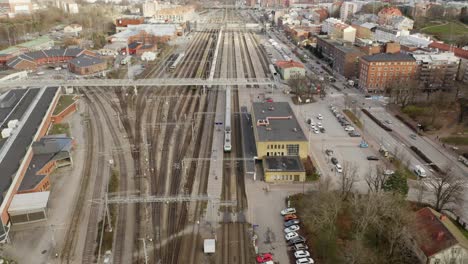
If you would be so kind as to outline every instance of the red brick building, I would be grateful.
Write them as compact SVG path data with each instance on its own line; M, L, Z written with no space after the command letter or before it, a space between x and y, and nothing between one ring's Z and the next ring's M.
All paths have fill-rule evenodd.
M416 60L412 56L401 53L392 54L388 53L380 53L380 54L361 56L359 64L359 88L367 92L372 93L384 92L391 84L397 82L403 82L414 78L417 68Z
M57 49L43 50L25 53L18 56L12 58L7 62L7 66L14 69L19 70L36 70L38 66L49 64L58 64L65 63L79 56L84 55L95 56L95 53L84 49L78 48L67 48L65 49Z
M81 55L69 61L68 65L68 69L72 72L81 75L86 75L93 74L106 70L108 65L106 61L101 59L97 57L86 55Z

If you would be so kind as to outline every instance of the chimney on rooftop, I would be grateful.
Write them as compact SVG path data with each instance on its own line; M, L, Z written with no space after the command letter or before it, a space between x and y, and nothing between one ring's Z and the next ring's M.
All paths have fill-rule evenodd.
M438 241L442 240L444 236L444 232L443 231L439 231L437 234L436 240Z

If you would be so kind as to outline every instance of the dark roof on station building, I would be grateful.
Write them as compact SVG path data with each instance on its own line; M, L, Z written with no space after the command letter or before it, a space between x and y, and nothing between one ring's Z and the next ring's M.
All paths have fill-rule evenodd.
M263 163L264 169L267 172L304 172L305 170L299 156L266 156Z
M24 102L24 109L23 116L32 105L33 101L37 98L37 102L28 117L22 116L19 119L20 123L14 134L3 142L0 151L0 192L3 193L7 191L12 183L13 177L17 171L29 147L32 143L35 136L45 115L58 91L58 87L48 87L43 89L42 95L38 99L39 93L39 89L32 89L37 90L36 94L29 103ZM3 196L0 197L0 201L3 201ZM11 144L7 141L11 140Z
M87 67L95 65L104 63L105 61L97 57L87 55L83 54L71 60L72 61L68 62L76 67Z
M85 54L86 50L79 48L67 48L63 49L54 49L35 51L25 53L14 57L7 61L7 67L13 68L21 62L25 61L27 62L34 63L38 60L50 58L63 57L70 57L74 58L83 54Z
M53 161L65 159L70 157L70 153L72 146L72 139L64 135L53 135L51 136L46 136L42 137L39 141L33 142L32 147L34 153L28 168L26 172L22 182L19 188L19 191L24 191L34 189L47 175L37 174L46 164Z
M291 107L288 102L274 102L270 103L266 102L257 102L253 104L252 109L254 130L256 134L256 139L261 142L276 141L308 141L298 122Z

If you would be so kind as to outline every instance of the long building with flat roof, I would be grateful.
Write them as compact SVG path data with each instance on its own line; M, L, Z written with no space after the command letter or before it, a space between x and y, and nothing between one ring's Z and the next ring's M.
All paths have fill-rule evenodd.
M252 108L252 113L254 136L256 141L257 151L257 155L259 159L269 156L298 156L302 159L306 158L308 154L308 141L299 123L298 122L292 109L288 102L276 102L270 103L266 102L264 103L253 103Z
M13 198L19 190L33 156L31 145L40 138L45 135L51 122L51 117L59 97L59 87L47 87L45 88L17 89L11 90L0 97L0 121L3 139L0 140L0 189L1 193L0 200L0 213L3 228L0 227L0 242L6 239L10 222L10 217L8 213L8 209ZM9 133L3 131L11 129ZM17 124L9 126L12 123Z

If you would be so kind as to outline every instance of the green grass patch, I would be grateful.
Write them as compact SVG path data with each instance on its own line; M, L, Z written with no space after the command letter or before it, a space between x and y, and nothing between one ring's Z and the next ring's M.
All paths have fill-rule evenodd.
M402 109L402 112L406 114L412 118L413 119L423 116L425 116L429 111L430 110L426 107L417 106L413 105L408 105Z
M74 97L73 95L62 95L59 99L59 100L54 110L53 115L56 115L60 113L64 110L69 106L75 102Z
M51 128L50 129L48 134L50 135L65 134L69 137L71 136L69 124L67 123L56 123L58 124L53 124Z
M467 240L468 238L468 230L467 230L454 219L452 219L451 217L449 218L459 230L465 237Z
M467 27L460 23L451 21L446 24L430 26L422 30L422 32L428 34L436 36L437 38L446 42L452 42L456 40L458 36L462 36L463 35L468 34L468 27Z
M354 113L347 109L343 110L343 112L358 128L362 129L362 124L358 118L356 117Z
M447 137L441 138L441 141L447 144L456 145L468 145L468 137L463 137L453 136L449 136L451 137Z

